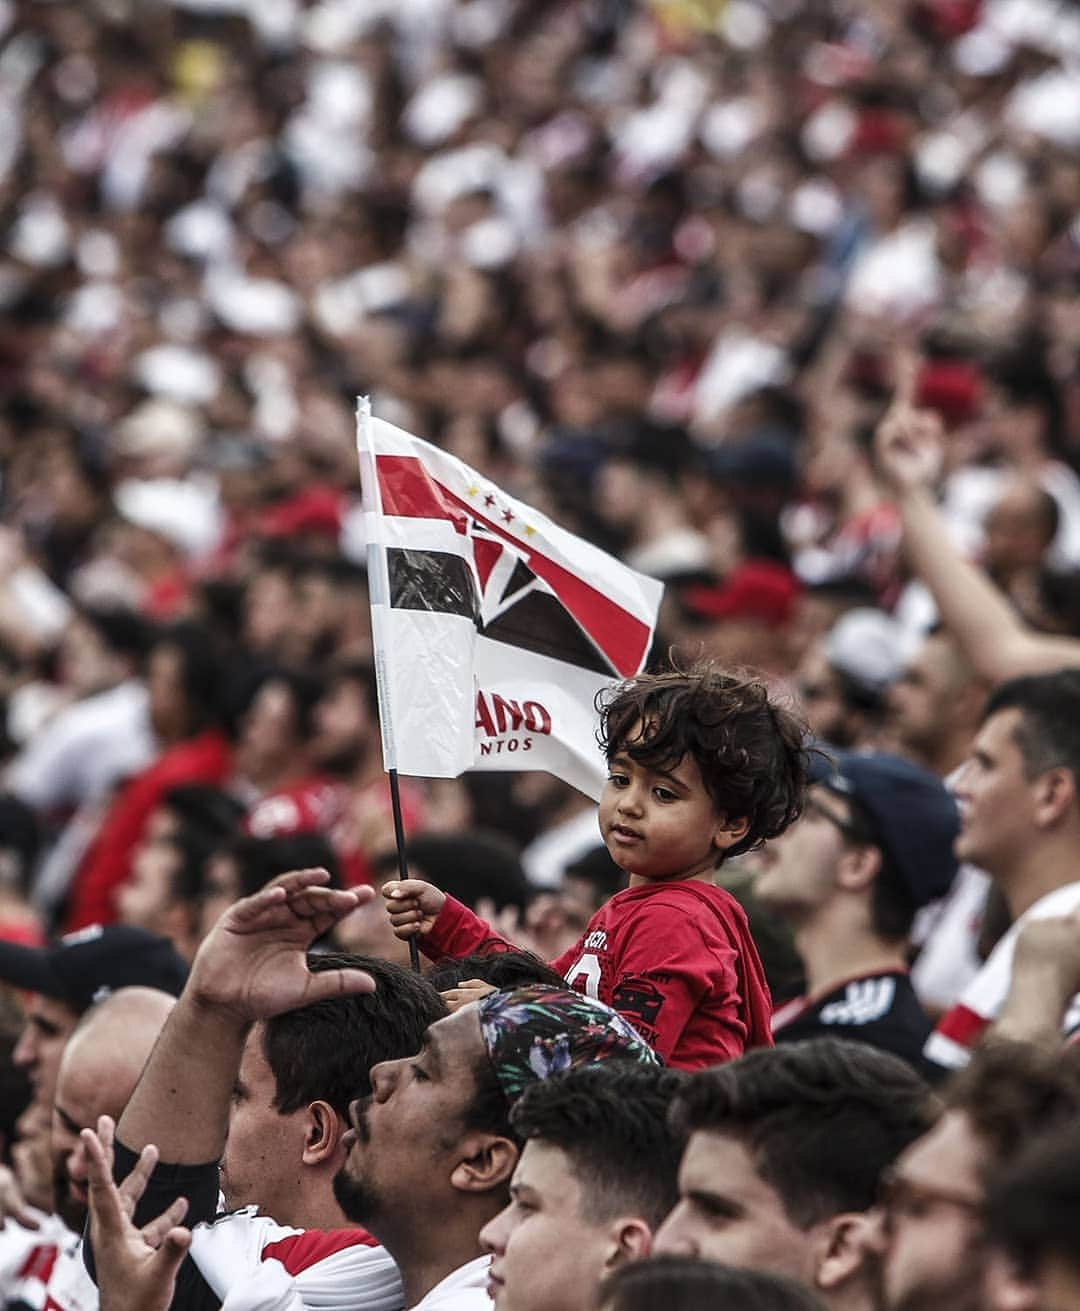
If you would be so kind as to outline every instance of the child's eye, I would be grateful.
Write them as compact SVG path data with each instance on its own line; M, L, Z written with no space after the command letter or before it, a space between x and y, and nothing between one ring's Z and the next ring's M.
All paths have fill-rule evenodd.
M425 1082L430 1081L429 1077L420 1065L416 1064L411 1064L410 1069L412 1076L415 1081Z
M625 774L615 773L610 773L607 780L614 786L619 787L624 787L628 785L629 780Z
M658 800L665 803L675 801L679 799L677 794L666 788L662 787L658 787L653 790L655 795Z

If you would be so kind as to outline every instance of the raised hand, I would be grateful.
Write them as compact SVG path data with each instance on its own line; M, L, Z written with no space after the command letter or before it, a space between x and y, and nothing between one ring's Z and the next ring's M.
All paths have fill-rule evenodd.
M916 408L915 398L920 359L907 348L898 351L894 362L895 386L893 401L879 424L875 434L875 456L878 470L898 493L931 486L939 479L943 462L943 431L940 419L935 411Z
M84 1129L80 1135L86 1151L89 1188L90 1236L94 1253L101 1311L166 1311L172 1300L177 1272L191 1243L191 1231L179 1226L188 1205L183 1198L176 1199L168 1209L140 1231L131 1220L157 1160L157 1149L151 1145L144 1148L134 1169L119 1186L112 1178L114 1123L108 1116L101 1116L96 1130Z
M353 969L310 972L305 957L310 944L375 894L371 889L338 890L327 887L330 875L323 869L307 869L284 874L252 896L238 901L222 916L200 948L192 968L188 991L197 1003L227 1010L243 1022L253 1022L339 994L373 991L376 984L365 972Z
M429 933L446 900L445 894L433 885L420 880L410 879L399 881L390 881L383 885L382 892L395 934L401 940Z

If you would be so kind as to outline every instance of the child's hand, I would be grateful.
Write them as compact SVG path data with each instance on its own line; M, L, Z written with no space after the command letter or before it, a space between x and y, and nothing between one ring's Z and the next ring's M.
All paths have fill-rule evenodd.
M497 991L494 985L478 979L469 979L461 982L454 988L439 993L451 1014L454 1013L462 1007L478 1000L492 992Z
M383 885L382 894L386 899L388 912L396 936L403 940L430 932L446 900L446 895L435 886L421 880L409 879L401 881L390 881Z

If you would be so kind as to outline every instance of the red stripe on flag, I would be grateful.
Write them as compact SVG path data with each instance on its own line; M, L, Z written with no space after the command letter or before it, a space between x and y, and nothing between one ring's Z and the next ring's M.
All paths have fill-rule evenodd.
M641 667L652 636L648 625L565 567L535 550L437 481L419 458L410 456L378 455L376 461L383 513L408 518L446 518L453 522L456 530L464 535L471 517L519 552L535 575L543 580L610 662L620 676L629 678Z
M957 1004L943 1016L936 1027L936 1031L959 1045L969 1049L975 1046L979 1038L990 1022L987 1018L981 1016L963 1004Z

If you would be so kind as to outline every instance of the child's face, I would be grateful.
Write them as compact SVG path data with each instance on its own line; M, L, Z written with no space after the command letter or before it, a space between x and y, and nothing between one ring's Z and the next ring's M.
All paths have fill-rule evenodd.
M616 753L609 765L609 776L600 800L599 819L602 837L614 862L638 880L676 880L707 876L713 869L720 852L738 840L746 828L732 830L723 816L718 813L704 785L698 765L691 755L684 756L676 766L663 769L634 761L624 753Z

